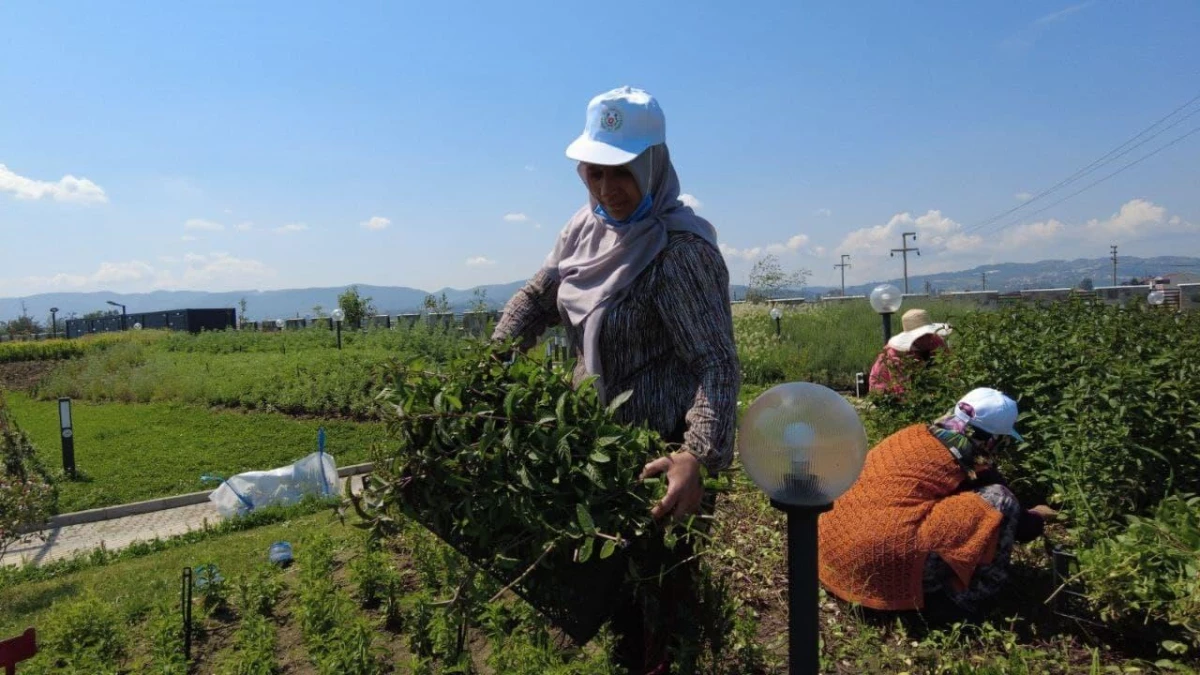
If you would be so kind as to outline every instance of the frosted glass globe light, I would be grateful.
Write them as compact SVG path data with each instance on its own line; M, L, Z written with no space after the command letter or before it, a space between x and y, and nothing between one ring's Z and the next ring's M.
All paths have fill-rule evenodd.
M866 430L852 405L831 389L811 383L798 382L778 385L758 397L748 408L739 427L738 448L744 468L754 482L776 503L793 506L823 506L829 504L851 487L861 471L868 449Z
M331 316L333 320L339 322L343 320L345 315L343 310L341 308L337 308L332 311Z
M143 325L139 322L135 322L133 325L134 330L141 330Z
M872 308L878 313L883 314L894 313L899 310L903 300L902 292L896 286L889 284L884 284L876 287L870 294L869 299Z
M777 307L773 307L770 311L770 317L775 320L779 320L782 316L782 311Z
M277 319L275 323L276 327L281 329L283 328L285 324L284 320L280 319Z
M1148 303L1155 306L1162 305L1165 301L1165 293L1161 290L1156 289L1150 292L1147 297Z

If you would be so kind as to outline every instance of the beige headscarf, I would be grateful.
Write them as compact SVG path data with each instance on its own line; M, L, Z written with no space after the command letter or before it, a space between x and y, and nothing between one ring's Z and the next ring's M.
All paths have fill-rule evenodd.
M667 245L669 231L692 232L717 247L717 235L714 227L679 200L680 184L665 144L649 147L651 163L649 186L653 200L649 214L641 220L617 227L606 224L595 212L597 203L594 197L570 219L562 231L554 248L544 261L544 267L560 281L558 304L572 325L583 329L583 365L589 374L602 376L599 349L599 335L605 311L623 298L629 286L652 262ZM604 393L603 380L597 379L602 397Z

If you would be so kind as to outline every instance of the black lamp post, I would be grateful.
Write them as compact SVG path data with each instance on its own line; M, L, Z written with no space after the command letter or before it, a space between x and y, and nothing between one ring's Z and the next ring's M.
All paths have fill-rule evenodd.
M819 514L832 508L833 501L852 486L861 471L869 447L865 430L853 406L836 392L814 383L794 382L776 386L758 397L748 408L739 427L738 448L746 472L770 498L772 505L788 514L789 639L789 672L793 675L818 675L820 663L818 549Z
M336 325L337 347L340 351L342 347L341 327L345 314L341 308L336 308L331 313L332 322Z
M126 305L110 300L107 304L121 308L122 316L121 327L122 331L126 330Z
M781 336L781 323L782 311L777 307L773 307L770 311L770 317L774 320L775 326L775 330L777 338Z
M891 320L892 314L899 310L903 300L903 296L900 290L893 285L885 284L876 287L871 293L869 299L872 308L881 315L882 321L884 342L885 346L892 336Z
M52 307L50 310L52 317L52 338L57 338L57 324L56 315L58 311L59 311L57 307Z

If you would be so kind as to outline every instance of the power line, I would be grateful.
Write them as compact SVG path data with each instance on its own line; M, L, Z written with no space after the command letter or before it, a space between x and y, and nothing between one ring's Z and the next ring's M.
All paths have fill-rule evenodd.
M1196 127L1190 131L1157 148L1149 153L1124 165L1120 168L1086 185L1082 188L1038 210L1018 216L1017 218L1002 225L994 230L997 232L1013 225L1024 219L1044 212L1106 181L1186 139L1192 135L1200 132L1200 127Z
M1126 147L1192 104L1200 100L1200 93L1189 100L1097 159L1054 185L1041 191L1026 201L991 217L969 228L964 232L972 232L1004 218L1028 206L1064 186L1076 181L1106 164L1125 155L1192 116L1200 112L1200 107L1130 147Z

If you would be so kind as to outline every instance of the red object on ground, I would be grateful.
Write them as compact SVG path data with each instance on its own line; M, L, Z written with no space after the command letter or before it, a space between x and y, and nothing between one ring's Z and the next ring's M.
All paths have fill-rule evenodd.
M0 642L0 666L4 666L6 675L15 675L16 664L20 662L31 658L38 653L35 628L29 628L21 636Z

